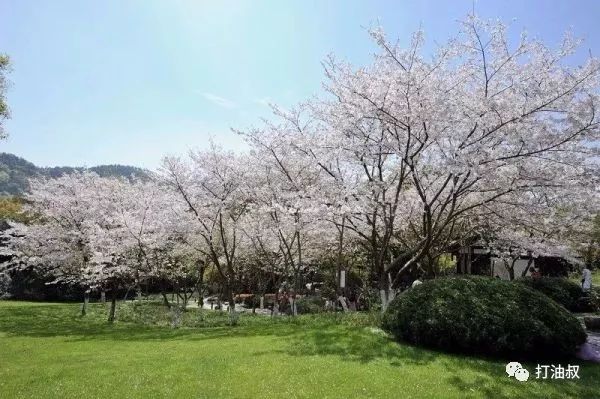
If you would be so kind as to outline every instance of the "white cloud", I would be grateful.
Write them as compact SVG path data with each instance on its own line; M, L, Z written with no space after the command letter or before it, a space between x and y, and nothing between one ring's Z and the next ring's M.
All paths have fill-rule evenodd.
M264 97L262 98L258 98L254 99L254 102L260 105L266 106L269 107L271 103L273 103L272 99L269 97Z
M232 109L237 107L236 103L226 98L207 92L202 92L201 95L206 99L216 105L221 107L226 108Z

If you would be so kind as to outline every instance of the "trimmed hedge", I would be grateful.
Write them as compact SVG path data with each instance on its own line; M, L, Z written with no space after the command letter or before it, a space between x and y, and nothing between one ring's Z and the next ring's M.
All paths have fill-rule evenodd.
M407 290L392 301L383 316L383 328L391 333L395 338L419 345L457 352L506 356L511 355L513 359L558 357L573 354L586 339L586 334L577 319L562 307L544 295L523 285L486 277L444 278L427 281L417 287Z
M564 278L556 277L543 277L537 278L525 277L514 281L515 282L541 292L560 304L570 311L575 312L592 312L598 310L598 303L594 292L584 293L580 285L573 281Z

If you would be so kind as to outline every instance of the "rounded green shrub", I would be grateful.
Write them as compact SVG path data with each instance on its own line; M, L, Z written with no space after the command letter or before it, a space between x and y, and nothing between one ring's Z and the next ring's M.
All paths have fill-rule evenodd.
M543 277L537 278L525 277L515 280L515 282L541 292L560 304L570 311L575 312L590 312L598 310L598 302L594 295L583 292L580 285L573 281L564 278L556 277Z
M322 313L325 309L325 301L322 297L316 296L305 296L307 297L302 297L297 300L296 303L298 313L301 314Z
M527 358L558 357L571 354L586 340L586 334L577 319L562 307L544 295L523 285L486 277L444 278L427 281L402 293L391 302L383 317L382 326L397 339L419 345L457 352L509 356L516 358Z

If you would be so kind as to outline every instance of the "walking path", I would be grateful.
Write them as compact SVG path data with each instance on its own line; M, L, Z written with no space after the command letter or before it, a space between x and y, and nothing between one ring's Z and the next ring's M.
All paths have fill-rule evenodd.
M588 338L586 343L582 345L577 354L577 356L579 359L591 361L598 363L600 363L600 333L590 332L588 330Z
M576 355L579 359L591 361L598 363L600 363L600 332L587 331L587 341L583 344L579 350ZM578 318L585 328L585 324L583 324L583 314L582 316L578 316Z
M252 309L243 307L241 304L235 304L235 311L241 313L252 313ZM202 309L207 310L217 310L217 304L214 302L213 306L205 300ZM267 315L271 315L271 310L266 308L261 309L256 307L255 314ZM186 307L189 309L198 309L199 307L195 300L189 302ZM223 303L224 311L228 308L228 303Z

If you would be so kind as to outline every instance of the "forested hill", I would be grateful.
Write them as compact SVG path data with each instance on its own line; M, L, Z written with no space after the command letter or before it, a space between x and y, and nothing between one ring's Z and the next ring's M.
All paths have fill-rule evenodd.
M32 163L18 156L8 153L0 153L0 195L21 195L29 188L28 179L38 177L56 177L76 171L82 171L87 168L77 167L38 167ZM124 165L101 165L88 168L87 169L96 173L102 176L117 176L130 177L133 175L143 177L148 176L148 172L143 169L137 167Z

